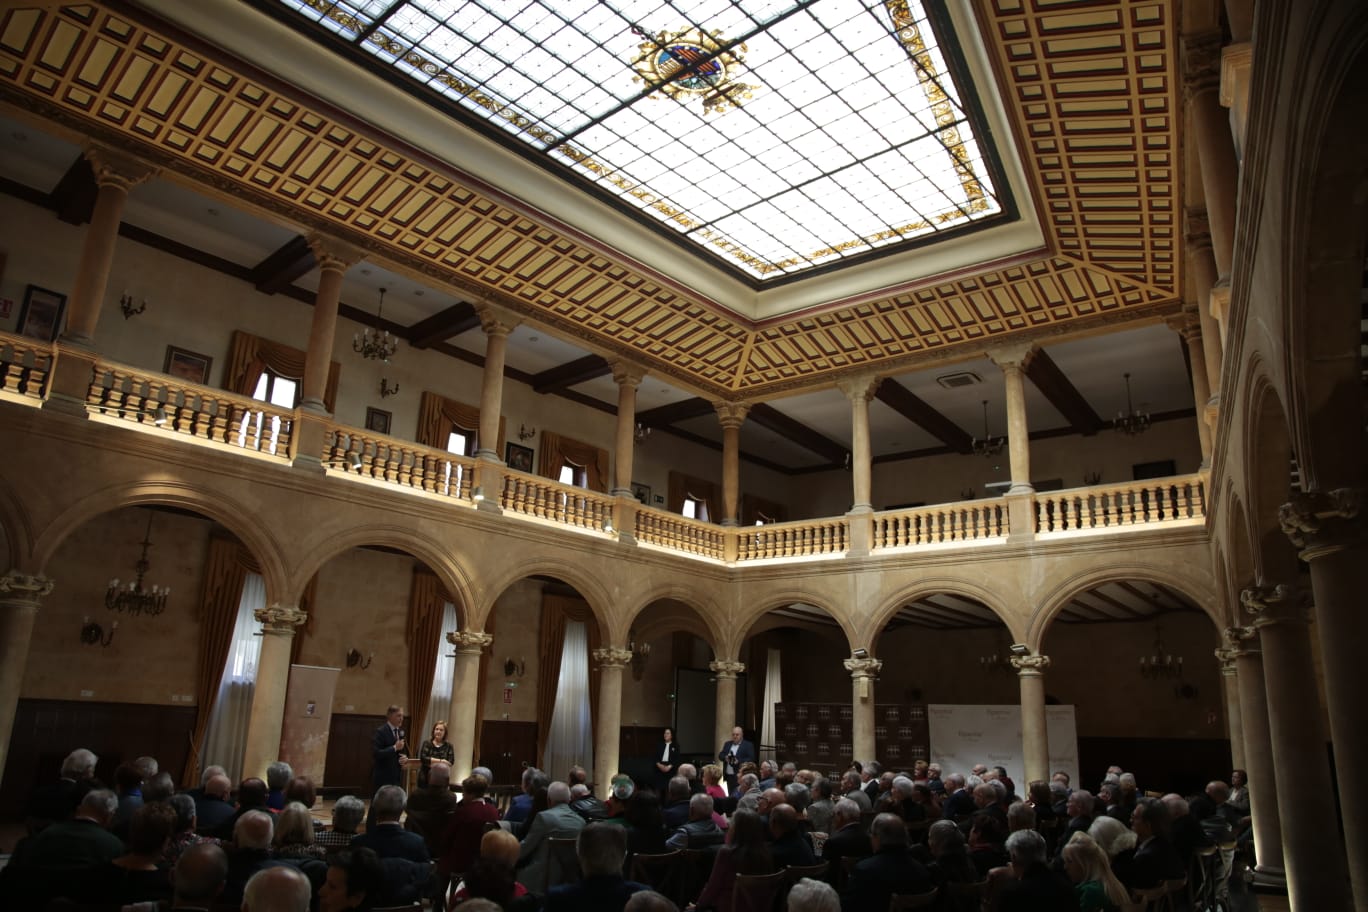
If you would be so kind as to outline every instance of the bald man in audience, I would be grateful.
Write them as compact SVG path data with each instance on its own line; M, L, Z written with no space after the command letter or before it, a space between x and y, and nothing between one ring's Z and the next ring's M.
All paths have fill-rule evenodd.
M817 863L809 841L799 830L799 816L797 810L788 804L781 804L771 810L768 823L771 838L770 849L776 867L799 866L809 866Z
M263 869L251 877L244 890L241 912L308 912L312 896L312 885L306 876L297 868L285 865Z
M247 882L253 875L267 866L271 860L270 850L273 836L273 820L268 811L253 809L242 814L234 825L232 845L229 854L229 868L222 900L231 903L240 902Z
M529 891L544 896L554 875L558 875L550 855L550 839L576 837L585 826L585 821L568 806L571 798L569 786L563 782L552 782L548 788L547 795L548 807L536 815L522 844L519 857L520 881Z
M217 843L207 842L190 846L184 850L172 870L171 877L173 891L172 910L179 912L190 912L194 910L210 910L224 889L228 870L228 857Z

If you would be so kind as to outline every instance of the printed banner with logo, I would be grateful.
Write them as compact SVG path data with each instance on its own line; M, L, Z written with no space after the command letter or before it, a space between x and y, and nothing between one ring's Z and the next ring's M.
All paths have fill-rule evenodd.
M928 710L930 753L933 761L940 763L944 774L953 772L968 773L976 763L1004 767L1017 786L1018 794L1024 794L1026 785L1022 747L1021 713L1019 705L966 705L930 704ZM1062 769L1078 782L1078 753L1074 706L1046 706L1049 753L1049 774Z

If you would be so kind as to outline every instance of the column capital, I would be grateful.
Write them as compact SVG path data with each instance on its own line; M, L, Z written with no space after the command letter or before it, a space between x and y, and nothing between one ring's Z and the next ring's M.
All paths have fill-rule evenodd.
M36 601L50 594L54 587L54 582L50 579L41 575L25 574L12 570L0 577L0 594L9 595L12 599Z
M591 655L600 669L607 669L612 668L620 670L629 664L633 656L632 650L620 647L611 646L594 649Z
M1219 91L1223 37L1219 29L1183 36L1182 43L1183 88L1185 99L1190 101L1192 96L1206 90Z
M100 188L113 187L127 192L137 185L159 174L159 169L135 158L101 145L91 143L85 146L83 154L93 170L95 181Z
M720 424L724 429L741 427L751 407L750 403L713 402L714 407L718 415Z
M738 661L721 660L709 662L708 669L718 678L728 678L733 679L745 671L745 664Z
M1363 510L1364 493L1363 489L1344 487L1325 492L1296 493L1289 502L1279 506L1278 515L1280 527L1295 546L1302 549L1302 559L1311 560L1338 550L1363 537L1366 515Z
M1245 610L1257 618L1252 625L1255 630L1281 623L1305 625L1310 623L1311 600L1309 591L1297 586L1286 584L1253 586L1241 591L1241 603Z
M852 678L873 678L878 676L883 664L882 660L871 658L851 658L843 660L843 665L851 674Z
M1252 65L1252 44L1247 41L1224 46L1220 53L1220 101L1223 107L1231 108L1236 106L1239 84L1248 80Z
M1242 653L1241 650L1233 648L1217 648L1212 652L1218 661L1221 674L1227 677L1235 676L1237 671L1236 661Z
M459 630L447 632L445 641L456 647L457 655L479 655L493 643L493 635L480 631Z
M508 336L522 321L513 313L493 304L486 302L478 302L474 306L484 332L487 336Z
M1221 632L1222 646L1216 650L1219 659L1221 653L1228 652L1235 658L1259 654L1257 633L1252 626L1231 626L1226 628Z
M1231 291L1228 281L1222 279L1212 286L1210 293L1208 306L1210 315L1220 323L1224 323L1228 312L1231 296Z
M644 367L621 360L614 360L609 362L612 377L616 385L638 387L648 372Z
M351 266L364 259L364 253L352 245L318 232L311 232L306 238L306 242L314 256L320 270L327 271L345 272Z
M296 628L302 625L308 618L307 614L295 607L276 604L255 611L254 616L257 621L263 624L263 635L293 637Z
M867 402L872 399L883 379L880 375L872 373L864 373L838 380L836 384L839 390L853 403L862 401Z
M1190 344L1194 339L1201 340L1200 320L1198 315L1194 309L1185 306L1180 313L1165 318L1165 324L1182 338L1184 342Z
M1040 676L1051 665L1050 656L1039 654L1022 656L1010 656L1009 661L1012 667L1017 669L1019 676Z
M1025 371L1038 349L1034 343L1021 343L992 349L986 352L987 356L1004 371L1015 370Z

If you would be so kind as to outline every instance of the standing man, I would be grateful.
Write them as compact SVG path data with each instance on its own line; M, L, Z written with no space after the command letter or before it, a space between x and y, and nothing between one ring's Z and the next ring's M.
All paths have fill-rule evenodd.
M401 760L407 756L407 744L403 728L404 710L395 704L387 708L387 721L377 728L373 738L373 785L376 790L387 785L402 786L403 781Z
M737 773L741 765L746 762L753 762L757 759L754 745L744 739L742 728L738 725L733 727L731 740L723 744L718 755L723 764L724 778L727 784L729 793L735 793L737 780Z

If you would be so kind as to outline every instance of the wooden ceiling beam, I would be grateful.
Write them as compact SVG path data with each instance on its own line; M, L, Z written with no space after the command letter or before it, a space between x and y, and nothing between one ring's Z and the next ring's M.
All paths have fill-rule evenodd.
M49 204L60 220L73 225L84 225L90 221L99 191L91 165L83 155L79 154L49 195Z
M611 373L612 369L607 360L598 355L590 354L562 365L539 372L532 377L532 389L538 393L549 393L575 386L580 383L599 378Z
M879 386L875 394L877 398L902 416L920 427L938 439L953 451L963 454L972 453L972 436L922 399L891 378L887 378Z
M304 235L297 235L251 268L250 279L258 291L273 295L281 292L310 271L317 264L314 254Z
M715 414L715 407L709 400L699 397L694 397L652 409L637 412L636 421L646 427L655 428L663 428L679 422L709 414Z
M1094 435L1105 427L1105 423L1079 391L1048 355L1044 350L1037 350L1028 365L1026 373L1033 383L1070 424L1076 432L1086 436Z
M431 348L480 325L479 317L472 304L460 302L414 324L405 331L404 336L412 347L419 349Z
M760 403L751 408L748 418L760 426L768 429L786 438L792 442L821 456L836 466L843 466L850 452L847 448L794 419L782 413L767 403Z

